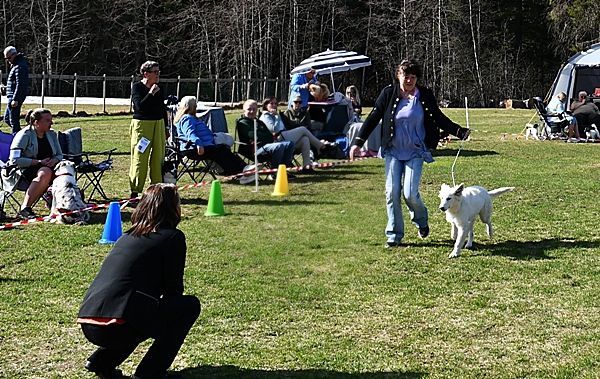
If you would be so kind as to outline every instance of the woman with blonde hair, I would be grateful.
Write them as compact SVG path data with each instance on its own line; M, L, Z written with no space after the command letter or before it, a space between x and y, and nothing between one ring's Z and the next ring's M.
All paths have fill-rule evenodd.
M355 85L351 85L346 88L346 95L350 100L351 101L355 117L355 121L360 121L360 117L362 113L361 99L360 98L358 89Z
M554 123L559 123L563 120L567 120L569 124L568 133L568 138L565 142L580 142L579 130L576 118L565 113L565 104L567 97L564 92L560 92L547 104L546 111L548 116L548 121ZM573 138L573 134L575 134L575 138Z
M192 96L184 96L180 102L174 120L180 145L180 150L184 151L189 158L196 159L206 158L220 165L223 169L225 175L235 175L243 172L246 165L244 161L230 150L229 146L225 145L215 145L214 136L212 132L204 122L196 117L197 103L197 99Z
M26 191L18 216L23 219L32 219L37 217L32 209L32 205L47 190L55 176L53 170L56 164L63 159L62 151L58 139L57 133L51 129L53 123L51 110L43 108L36 108L27 112L25 119L27 126L19 131L15 136L11 144L8 166L13 168L2 171L4 190L10 192L18 186L22 177L31 183Z

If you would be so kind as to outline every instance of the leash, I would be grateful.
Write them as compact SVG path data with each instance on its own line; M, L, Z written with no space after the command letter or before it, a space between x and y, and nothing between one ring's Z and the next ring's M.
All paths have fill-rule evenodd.
M459 146L458 151L452 166L451 169L451 174L453 182L453 186L456 186L455 178L454 174L454 170L457 160L462 149L463 144L465 139L463 137ZM465 97L466 121L467 127L469 130L469 122L468 103L468 99L469 98ZM470 134L468 138L470 139Z

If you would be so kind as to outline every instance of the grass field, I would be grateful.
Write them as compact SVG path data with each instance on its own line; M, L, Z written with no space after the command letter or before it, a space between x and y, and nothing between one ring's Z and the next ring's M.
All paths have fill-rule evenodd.
M473 140L465 142L455 165L456 182L487 187L516 186L514 191L494 200L494 239L486 238L483 223L476 223L474 248L463 250L460 259L447 259L452 243L444 214L438 209L437 193L442 183L452 183L451 169L460 143L455 140L433 154L437 162L425 166L420 192L429 210L431 235L423 241L405 215L407 231L401 248L384 249L385 211L383 161L374 158L302 175L289 184L290 196L272 197L273 182L263 182L257 194L252 187L226 182L221 185L227 217L204 217L210 188L203 186L181 191L183 218L180 228L187 236L186 293L200 297L203 310L172 367L188 378L563 378L600 378L600 258L598 249L600 144L569 144L556 141L537 142L515 137L534 113L526 110L471 109L469 117ZM0 378L92 378L83 368L86 357L94 350L75 323L80 301L111 246L98 245L107 211L95 211L90 224L80 227L40 223L0 231ZM113 170L105 176L106 194L118 200L128 196L128 131L130 116L55 119L57 131L81 125L86 151L118 147ZM131 375L149 345L144 343L121 368ZM465 126L465 109L449 109L445 111L454 120ZM125 229L129 225L130 207L121 212ZM230 127L239 111L227 115Z

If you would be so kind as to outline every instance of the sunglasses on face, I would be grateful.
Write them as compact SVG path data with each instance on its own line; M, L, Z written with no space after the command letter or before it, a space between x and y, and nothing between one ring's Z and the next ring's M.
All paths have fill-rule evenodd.
M293 101L293 103L298 104L302 104L302 101Z

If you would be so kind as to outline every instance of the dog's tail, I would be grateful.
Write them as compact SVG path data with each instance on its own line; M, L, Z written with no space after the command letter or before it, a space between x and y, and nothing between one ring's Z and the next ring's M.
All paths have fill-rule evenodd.
M514 190L515 187L500 187L502 188L495 189L491 191L488 192L491 197L494 198L511 191Z

